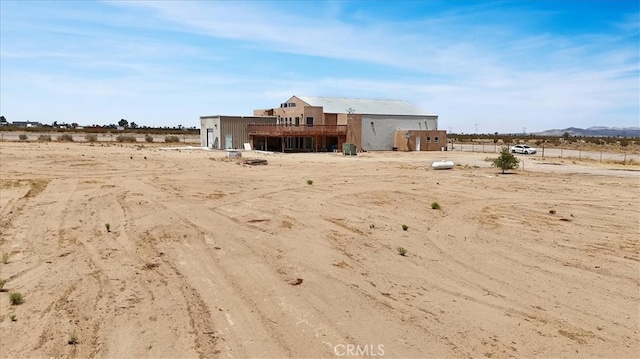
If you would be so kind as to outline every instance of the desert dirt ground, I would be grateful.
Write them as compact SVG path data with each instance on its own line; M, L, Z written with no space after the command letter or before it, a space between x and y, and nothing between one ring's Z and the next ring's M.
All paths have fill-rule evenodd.
M487 153L386 152L347 156L336 154L267 154L247 152L242 156L269 160L267 165L253 167L225 157L225 151L167 150L158 146L73 143L34 143L0 142L0 277L7 280L0 297L0 358L98 357L103 358L247 358L383 356L392 358L461 357L635 357L640 353L640 168L612 163L525 159L525 170L503 176L486 161ZM445 156L458 164L453 170L432 171L430 163ZM12 306L8 297L15 291L24 294L24 303ZM78 344L69 345L70 334L77 334ZM406 257L398 254L397 247L407 248Z

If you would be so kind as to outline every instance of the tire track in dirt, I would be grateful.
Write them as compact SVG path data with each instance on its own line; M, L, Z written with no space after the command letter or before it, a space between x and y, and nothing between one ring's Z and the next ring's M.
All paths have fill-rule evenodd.
M353 336L347 333L355 333L352 329L348 331L342 331L335 326L334 322L328 321L323 318L331 307L327 307L323 310L316 310L313 306L309 306L310 299L308 297L305 302L295 304L293 308L286 304L287 311L294 317L300 318L300 313L306 313L301 320L304 322L309 322L308 317L313 317L313 323L308 324L312 331L321 331L323 336L333 337L335 339L324 339L319 342L321 346L317 349L331 354L331 348L328 343L341 343ZM237 293L243 293L241 297L245 303L249 301L251 307L255 308L262 313L260 321L268 328L271 333L272 338L281 343L280 346L283 348L292 348L297 342L299 347L301 342L307 342L310 340L304 336L296 340L296 335L288 334L294 338L285 338L278 334L282 329L282 324L274 318L279 317L277 309L274 311L273 306L278 306L277 301L271 306L267 306L252 299L256 297L256 290L248 291L244 288L238 288L235 279L230 285L237 288ZM225 222L219 216L221 215L231 223L239 225L244 225L244 223L233 217L218 213L211 217L213 213L205 211L201 209L191 207L188 213L182 212L175 209L178 205L177 200L170 202L175 213L181 213L183 220L188 221L205 232L209 227L203 223L210 222L219 223L221 228L233 228L233 224L225 225L221 224ZM250 255L242 255L242 257L252 258L253 261L256 258L268 258L261 253L277 253L277 249L268 247L260 250L259 252L252 248L256 247L256 243L247 240L243 238L234 238L235 244L228 243L232 245L242 244L242 251L249 251ZM262 260L261 266L266 265L270 270L266 271L262 270L258 271L262 274L270 272L279 277L278 268L281 268L281 264L276 264L277 262L266 261ZM217 268L224 274L223 278L230 278L237 277L238 274L226 269L226 265ZM287 286L282 279L278 280L258 280L254 279L257 283L268 282L275 283L280 282ZM286 355L298 356L305 352L290 352L291 349L287 349ZM215 244L219 244L223 247L227 247L224 241L217 239ZM196 243L191 242L190 247L196 245L201 249L202 242ZM368 312L364 312L359 315L362 319L367 316ZM264 288L263 292L266 293L272 292L273 289ZM204 217L213 218L206 221L198 217ZM250 266L248 262L241 266L243 267ZM226 234L222 234L217 237L226 237ZM305 308L304 310L294 309L296 307L301 308ZM316 297L319 293L315 293L311 297ZM309 344L316 342L318 340L312 340ZM198 278L201 274L193 275ZM284 298L292 299L289 295ZM279 324L275 326L274 320ZM234 237L230 232L229 237ZM273 335L278 335L278 337L273 338ZM259 230L253 229L260 232L267 233ZM277 294L275 297L280 298ZM260 245L264 245L261 241ZM289 317L289 320L294 319ZM371 319L366 320L371 322ZM331 302L327 300L327 303ZM323 313L321 316L319 313ZM228 338L226 341L229 342ZM402 324L406 325L407 323Z
M164 282L171 282L179 288L186 303L185 308L188 313L191 330L190 331L194 337L194 347L198 353L200 358L209 358L218 353L216 346L217 339L216 332L211 317L211 312L199 294L185 279L178 269L168 259L161 250L154 245L154 241L148 231L144 235L140 236L135 240L125 239L124 242L131 243L135 243L135 254L143 266L151 267L162 276ZM125 232L135 232L131 227L135 227L135 219L131 217L131 213L135 213L127 202L129 191L125 191L117 196L117 201L122 209L124 214ZM169 268L168 270L161 269L156 267L157 262L150 262L148 258L157 258Z
M380 305L381 311L383 307L386 310L390 309L395 310L394 306L390 305L388 300L382 299L377 291L374 295L361 289L360 289L354 293L360 298L353 301L364 299L371 302L374 307ZM344 284L344 289L339 291L345 295L353 295L352 291L346 289L351 288L355 285L352 283L342 281L339 277L331 277L331 280L335 282L339 282ZM349 233L363 235L366 233L341 222L335 224L337 224L339 228L345 230ZM343 253L348 257L358 262L360 262L346 251L345 253L344 245L337 245L330 241L331 245L339 251ZM403 326L414 325L418 327L422 330L425 330L427 327L409 321L405 321L403 318ZM236 218L225 213L221 213L239 225L243 225L244 223ZM327 317L327 312L328 308L323 309L321 307L315 307L317 312L323 313L323 316ZM312 228L309 230L313 231L316 226L312 223L305 223L304 226ZM353 341L353 331L348 334L343 334L343 338L351 338ZM274 252L279 251L278 247L271 247L268 252ZM316 292L313 298L322 297L322 294ZM340 322L341 318L335 318L333 322ZM330 222L334 223L335 221L329 218ZM318 271L317 266L312 270ZM399 315L402 312L398 310L396 311ZM364 337L360 340L367 341ZM356 284L354 288L360 288ZM330 292L335 290L334 288L330 290ZM307 269L310 271L313 269L309 268ZM346 303L350 302L348 301L344 304L348 307ZM269 217L268 215L264 216L262 217ZM265 231L266 233L270 233L269 231ZM324 220L320 221L324 223ZM320 273L315 275L321 275ZM325 301L329 303L329 300ZM425 335L424 331L422 335ZM436 348L438 345L434 345Z
M478 290L469 295L450 291L448 293L453 296L465 299L472 298L482 298L485 293L501 292L505 289L512 293L511 298L507 300L508 304L502 305L496 305L492 303L497 301L486 301L474 299L475 303L486 305L505 312L513 311L515 307L524 310L518 313L524 318L535 317L540 317L542 311L536 309L535 314L529 314L532 310L529 305L522 303L518 300L514 301L521 293L517 293L510 289L510 283L502 281L487 274L474 271L474 267L458 260L454 255L448 253L448 260L452 260L465 269L461 270L458 268L449 268L445 273L447 276L456 275L463 288L477 288ZM492 291L486 288L486 282L481 286L477 284L477 281L468 277L469 271L476 272L483 278L493 281L497 287ZM549 298L538 295L534 292L529 292L529 294L539 298L541 302L545 302ZM349 227L347 229L351 234L364 235L360 230L354 231ZM441 253L445 253L444 248L432 243L439 249ZM581 310L576 310L583 314L587 314L587 311ZM507 298L504 297L496 302L503 302ZM344 212L352 212L348 207ZM551 320L539 319L545 322L549 322ZM464 277L459 276L460 273L465 273ZM574 332L581 330L575 327ZM333 203L334 207L341 204ZM359 216L364 217L364 214L359 213ZM562 324L556 320L556 324ZM342 227L342 223L337 223Z

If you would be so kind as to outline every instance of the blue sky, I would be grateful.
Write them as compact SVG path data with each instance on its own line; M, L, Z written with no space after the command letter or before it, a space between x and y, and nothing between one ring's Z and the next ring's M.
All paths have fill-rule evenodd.
M439 116L440 129L472 133L478 123L478 133L538 131L554 128L602 126L640 126L640 13L638 1L329 1L307 2L281 1L158 1L23 1L0 0L0 111L9 121L76 122L84 125L116 123L121 117L144 126L199 126L199 115L251 115L253 109L275 107L293 95L390 99L405 100Z

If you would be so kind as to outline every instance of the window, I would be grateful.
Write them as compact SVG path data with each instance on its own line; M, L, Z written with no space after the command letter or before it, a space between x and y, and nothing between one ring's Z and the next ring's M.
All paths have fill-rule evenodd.
M295 117L295 126L299 126L300 122L300 117Z
M306 123L308 127L312 127L313 125L313 117L307 117L306 119Z
M429 135L427 138L427 143L431 143L431 138Z
M437 136L435 137L434 138L434 143L439 143L439 137Z

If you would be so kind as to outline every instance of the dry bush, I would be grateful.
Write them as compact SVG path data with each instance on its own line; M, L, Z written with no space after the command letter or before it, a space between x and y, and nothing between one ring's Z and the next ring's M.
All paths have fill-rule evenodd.
M119 142L137 142L136 137L133 135L127 135L121 134L116 137L116 141Z
M88 142L97 142L98 139L96 134L86 134L85 136L85 140Z
M52 139L50 135L39 135L38 140L38 141L47 142L52 141Z
M168 143L173 143L180 142L180 140L178 136L173 135L171 136L166 136L165 138L165 142Z
M22 293L18 292L12 292L9 297L9 298L11 305L19 305L23 303L24 303L24 297Z
M57 141L62 142L72 142L74 141L72 135L68 134L63 134L59 136L58 135Z

